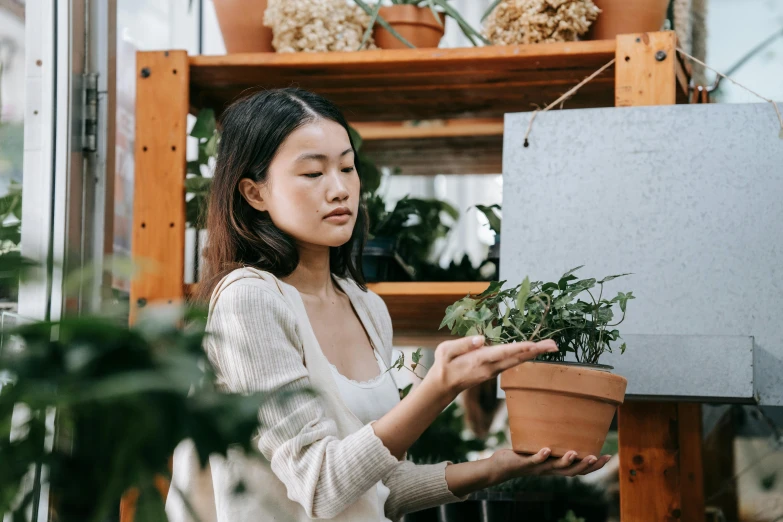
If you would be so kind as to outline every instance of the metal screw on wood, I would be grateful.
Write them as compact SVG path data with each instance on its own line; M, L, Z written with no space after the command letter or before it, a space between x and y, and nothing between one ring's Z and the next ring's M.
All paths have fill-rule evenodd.
M667 58L667 54L666 52L661 50L656 53L655 58L658 62L663 61Z
M151 74L151 72L149 68L145 67L141 69L141 77L144 78L148 78Z
M140 307L144 307L147 303L147 302L146 298L139 298L137 301L138 306Z
M636 470L630 470L630 474L631 476L635 476L636 474Z

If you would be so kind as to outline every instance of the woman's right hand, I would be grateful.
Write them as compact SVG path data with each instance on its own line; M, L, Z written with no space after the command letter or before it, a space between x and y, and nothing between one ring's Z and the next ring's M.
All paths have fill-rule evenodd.
M542 354L555 352L559 349L553 340L546 340L538 342L522 342L485 346L485 337L480 335L442 342L436 349L434 363L427 373L425 381L429 379L439 385L447 395L454 397L462 391L495 377L505 370L524 362L531 360Z

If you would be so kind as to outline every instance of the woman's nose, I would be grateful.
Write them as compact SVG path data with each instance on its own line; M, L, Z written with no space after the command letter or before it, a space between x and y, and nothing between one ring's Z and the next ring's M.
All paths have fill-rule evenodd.
M328 199L331 201L342 201L348 198L350 194L347 185L338 172L336 175L330 176L331 181L328 194Z

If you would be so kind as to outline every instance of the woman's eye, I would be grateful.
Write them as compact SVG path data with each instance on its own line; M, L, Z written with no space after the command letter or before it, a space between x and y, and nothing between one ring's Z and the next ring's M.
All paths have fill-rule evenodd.
M354 171L355 169L354 165L349 167L345 167L347 168L342 169L342 172L346 173L350 173Z
M319 172L315 172L317 173L311 173L305 174L303 175L309 178L316 178L322 175L321 174L320 172Z

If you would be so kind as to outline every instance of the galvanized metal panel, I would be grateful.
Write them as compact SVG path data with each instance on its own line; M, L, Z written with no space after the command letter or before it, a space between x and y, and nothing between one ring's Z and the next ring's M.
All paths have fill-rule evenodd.
M532 279L553 280L571 267L586 265L577 275L588 278L633 271L634 275L608 282L604 295L632 290L637 299L628 303L628 317L619 328L629 342L628 352L611 363L640 381L628 388L649 395L747 400L748 376L753 376L756 391L762 404L783 405L783 321L779 320L783 296L783 258L780 251L783 234L783 145L775 112L769 104L703 105L553 111L537 115L527 147L522 146L531 114L507 114L504 144L504 196L500 278L519 283L528 274ZM715 336L754 338L753 350L746 342L720 341ZM656 377L669 384L665 389L652 386ZM638 335L658 336L658 343Z

